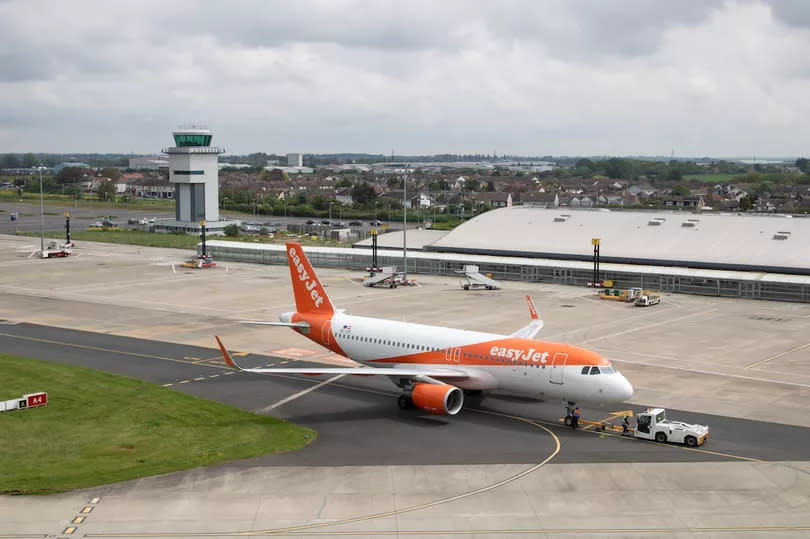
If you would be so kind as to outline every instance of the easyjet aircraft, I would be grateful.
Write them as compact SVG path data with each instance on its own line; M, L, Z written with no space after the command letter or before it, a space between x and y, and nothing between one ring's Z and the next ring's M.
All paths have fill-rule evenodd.
M565 344L532 340L544 325L528 295L531 320L528 325L510 335L503 335L350 315L333 306L299 243L287 243L286 247L297 311L280 314L280 322L247 322L265 325L288 326L321 346L360 363L363 367L325 368L240 368L217 336L217 341L228 364L235 368L254 373L386 375L403 391L397 403L404 409L413 406L435 414L454 415L463 407L464 391L475 392L493 390L519 395L566 401L570 406L579 401L602 402L619 402L629 398L633 392L631 384L601 355L585 349Z

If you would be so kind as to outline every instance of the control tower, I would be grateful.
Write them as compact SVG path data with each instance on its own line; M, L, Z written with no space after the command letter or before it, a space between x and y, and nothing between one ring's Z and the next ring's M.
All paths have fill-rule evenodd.
M176 207L175 220L161 220L156 223L156 231L165 232L184 231L190 233L200 233L201 222L205 222L206 230L215 233L221 233L223 228L234 221L220 221L218 210L219 205L218 186L218 155L224 153L225 149L209 145L213 136L207 127L199 126L180 127L172 133L176 146L162 149L163 153L168 154L169 162L169 182L174 184L174 196Z
M218 155L224 153L224 149L210 146L212 135L210 129L194 126L172 131L176 146L164 149L163 152L169 155L169 182L175 184L176 220L185 222L218 221Z

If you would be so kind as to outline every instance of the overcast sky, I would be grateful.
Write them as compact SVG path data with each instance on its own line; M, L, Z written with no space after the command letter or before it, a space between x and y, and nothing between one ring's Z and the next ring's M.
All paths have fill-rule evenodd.
M357 152L396 154L484 153L535 155L657 155L696 156L810 156L810 1L682 1L672 2L624 0L360 1L325 0L180 2L141 0L136 2L0 0L0 152L156 152L171 144L171 130L181 124L202 123L214 130L214 142L232 153Z

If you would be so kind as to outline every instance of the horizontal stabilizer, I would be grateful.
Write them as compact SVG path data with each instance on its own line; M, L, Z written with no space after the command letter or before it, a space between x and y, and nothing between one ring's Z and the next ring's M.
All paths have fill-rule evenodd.
M263 325L274 326L289 327L310 328L310 323L302 321L289 323L287 322L280 322L258 321L240 321L239 323L243 324L254 325Z

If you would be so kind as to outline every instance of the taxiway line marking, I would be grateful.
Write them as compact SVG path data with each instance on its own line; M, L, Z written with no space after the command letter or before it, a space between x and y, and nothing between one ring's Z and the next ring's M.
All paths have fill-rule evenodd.
M790 382L765 378L728 373L681 367L671 365L637 361L610 357L606 356L611 362L626 363L626 364L675 370L693 373L719 376L724 377L736 378L751 381L786 385L800 387L810 388L810 384L806 384L795 382Z
M0 333L0 336L30 341L57 345L90 350L113 353L123 355L152 359L156 359L186 364L195 365L199 362L159 356L125 351L92 346L60 341L4 333ZM204 364L204 366L223 369L228 369L231 367L221 367L209 364Z
M636 327L623 331L611 333L602 336L594 337L580 341L578 342L581 344L610 337L615 337L663 325L666 325L686 319L704 315L717 311L720 308L715 308L689 314L674 318L654 323Z
M338 379L346 375L344 374L340 374L321 382L311 387L283 399L258 411L258 413L263 413L268 412L280 406L298 398L317 389Z
M527 423L543 429L551 436L555 443L555 448L547 457L540 462L514 475L492 484L468 492L422 504L386 512L314 524L264 530L224 533L198 533L193 536L211 536L234 535L243 536L274 535L300 535L301 531L353 523L394 516L436 506L490 491L519 479L539 469L549 462L559 453L561 446L560 440L550 429L539 422L531 419L496 412L477 409L469 409L477 413L508 418ZM180 533L140 533L136 534L85 534L85 537L180 537L189 535ZM363 532L307 532L306 535L363 535ZM367 390L374 393L389 395L391 394L372 390ZM445 532L437 532L433 534L439 535Z
M750 369L757 366L761 365L770 361L808 347L810 347L810 342L800 346L779 354L774 355L761 361L752 364L745 367L745 369Z

